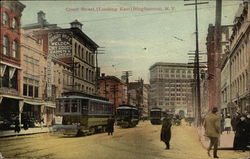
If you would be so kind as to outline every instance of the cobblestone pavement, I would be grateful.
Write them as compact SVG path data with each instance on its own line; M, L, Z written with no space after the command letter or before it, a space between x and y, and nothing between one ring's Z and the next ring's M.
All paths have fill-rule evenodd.
M88 136L78 137L71 137L55 134L41 134L4 138L0 139L0 151L5 158L23 159L30 158L34 158L41 159L45 158L54 159L164 159L209 159L204 148L202 146L198 139L197 132L195 128L188 126L178 126L172 127L172 131L171 150L165 150L164 142L160 142L160 133L161 125L152 125L147 121L141 123L136 127L127 129L115 128L115 132L113 136L109 136L105 133ZM250 152L238 152L226 150L219 150L218 155L223 159L244 159L250 156Z

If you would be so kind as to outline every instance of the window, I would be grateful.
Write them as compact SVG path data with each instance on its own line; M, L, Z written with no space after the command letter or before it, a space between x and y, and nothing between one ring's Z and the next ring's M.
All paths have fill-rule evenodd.
M18 23L16 18L13 18L12 25L13 29L16 30L18 29Z
M18 57L18 44L15 40L13 43L13 48L12 46L13 50L13 57L16 58Z
M9 25L9 17L7 13L5 11L3 14L3 23L2 21L3 26L8 27Z
M78 106L77 100L72 100L71 112L77 112L77 108Z
M9 40L7 36L4 36L3 43L3 54L7 56L8 56L10 52L9 45Z
M30 85L28 86L29 90L28 92L29 92L28 96L33 97L33 87L34 86Z
M70 108L69 101L65 101L64 105L65 107L64 113L65 112L70 112Z
M38 97L38 87L35 87L35 90L34 97Z
M26 96L28 95L27 90L27 84L23 84L23 95Z

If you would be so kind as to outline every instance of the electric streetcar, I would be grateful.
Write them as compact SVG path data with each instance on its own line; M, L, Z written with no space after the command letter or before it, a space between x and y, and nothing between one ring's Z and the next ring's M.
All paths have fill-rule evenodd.
M166 115L166 112L161 109L163 108L152 108L150 111L150 118L151 124L155 125L157 124L161 124L163 119Z
M139 111L137 107L130 105L120 105L116 110L117 114L116 119L117 117L117 125L123 128L135 127L138 124L139 120Z
M106 128L107 124L107 120L109 117L114 115L113 104L105 98L84 93L80 92L67 92L63 93L61 97L57 98L56 103L56 113L55 124L53 128L57 131L62 132L67 135L92 134L96 132L104 132Z

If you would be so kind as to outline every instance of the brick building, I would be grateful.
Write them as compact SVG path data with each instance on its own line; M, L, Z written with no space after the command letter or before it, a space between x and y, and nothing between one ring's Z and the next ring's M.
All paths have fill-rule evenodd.
M19 121L21 119L20 112L23 106L23 99L20 93L21 88L20 85L20 74L21 70L20 53L20 32L21 20L22 12L25 7L21 2L17 1L1 1L1 13L0 19L1 23L0 46L0 120L1 124L0 129L8 129L15 119L15 118L19 117Z
M105 76L103 73L102 75L98 80L98 84L99 88L98 91L100 96L107 98L111 102L114 104L114 112L119 105L127 103L126 94L127 96L127 87L125 83L123 82L118 78L114 76Z

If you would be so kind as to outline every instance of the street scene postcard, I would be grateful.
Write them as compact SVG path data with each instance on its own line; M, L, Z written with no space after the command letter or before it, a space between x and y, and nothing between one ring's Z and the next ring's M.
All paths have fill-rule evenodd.
M229 159L250 159L250 0L69 0L0 0L0 159L210 159L214 158Z

